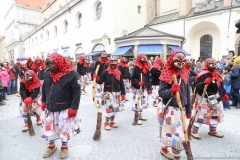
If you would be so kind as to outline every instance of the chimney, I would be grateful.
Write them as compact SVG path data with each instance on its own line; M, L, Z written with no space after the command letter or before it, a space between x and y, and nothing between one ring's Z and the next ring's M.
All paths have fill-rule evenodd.
M187 15L190 11L192 8L192 0L179 0L179 16L182 17L187 16Z
M235 0L224 0L224 7L229 6L231 6L231 2L233 6L234 4L235 6Z

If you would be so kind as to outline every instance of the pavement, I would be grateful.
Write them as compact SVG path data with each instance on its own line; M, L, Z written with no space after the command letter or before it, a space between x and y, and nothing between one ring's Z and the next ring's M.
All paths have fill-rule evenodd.
M134 115L130 106L131 102L129 101L125 103L125 110L117 114L115 121L118 124L119 128L112 128L111 131L107 131L102 128L102 135L100 141L95 141L92 139L95 129L97 111L92 101L91 92L91 85L86 88L88 93L81 96L81 100L78 114L81 118L81 133L74 137L68 142L69 150L69 156L64 159L71 160L165 160L166 158L162 156L159 151L160 147L160 143L158 138L159 132L159 126L156 117L156 108L151 106L143 111L143 115L149 119L140 126L132 126ZM31 138L28 134L21 131L23 126L23 120L19 113L19 106L20 98L16 94L7 96L6 105L4 106L0 106L0 160L42 160L41 156L47 145L44 139L40 137L40 127L36 125L35 117L32 117L33 124L36 135ZM224 134L224 138L217 138L208 135L208 126L204 125L198 130L202 140L191 140L191 146L194 159L240 159L240 111L233 108L231 110L225 112L225 121L218 125L218 131ZM44 159L51 160L56 160L58 159L61 146L61 141L57 139L56 144L58 148L56 152L48 158ZM181 151L182 159L186 159L186 155L184 151ZM127 99L131 100L131 93L127 93ZM102 111L105 109L101 106Z

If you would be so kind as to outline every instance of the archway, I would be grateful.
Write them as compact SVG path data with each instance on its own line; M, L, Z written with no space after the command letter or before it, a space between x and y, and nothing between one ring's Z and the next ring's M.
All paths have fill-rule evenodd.
M211 22L207 21L203 21L196 24L191 28L187 34L186 49L187 50L188 50L193 58L197 59L202 56L200 55L206 55L201 57L203 60L207 58L208 57L215 57L216 59L220 59L222 58L221 55L222 48L224 48L224 46L221 46L221 40L220 31L217 25ZM209 36L205 38L213 37L210 39L212 39L211 44L212 42L212 48L208 50L212 51L211 52L211 54L208 53L202 50L202 52L200 47L201 45L201 38L206 35L208 35ZM205 41L206 43L204 44L207 44L207 41L211 40L209 39ZM219 47L220 45L221 47L221 48ZM203 46L202 49L204 48Z

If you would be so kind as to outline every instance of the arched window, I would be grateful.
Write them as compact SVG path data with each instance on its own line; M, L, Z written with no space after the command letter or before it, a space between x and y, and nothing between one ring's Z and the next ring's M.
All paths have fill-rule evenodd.
M205 60L207 58L212 58L212 46L213 40L212 36L209 35L205 35L201 37L200 42L200 56L202 60Z
M105 48L102 44L98 44L93 48L93 52L97 51L101 51L105 50Z
M100 19L102 12L102 3L101 2L97 5L96 10L96 18L99 19Z

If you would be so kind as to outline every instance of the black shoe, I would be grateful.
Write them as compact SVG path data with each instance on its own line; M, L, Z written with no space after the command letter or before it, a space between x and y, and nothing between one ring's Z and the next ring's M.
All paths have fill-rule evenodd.
M232 102L234 103L230 104L230 106L237 106L237 103Z
M6 103L4 102L0 102L0 106L6 105Z
M238 107L235 107L235 109L240 109L240 106L236 106Z

